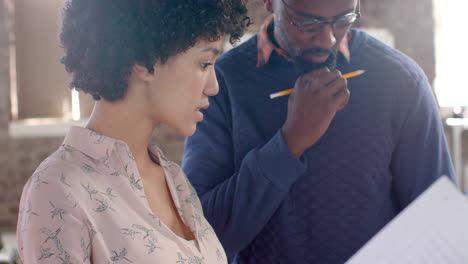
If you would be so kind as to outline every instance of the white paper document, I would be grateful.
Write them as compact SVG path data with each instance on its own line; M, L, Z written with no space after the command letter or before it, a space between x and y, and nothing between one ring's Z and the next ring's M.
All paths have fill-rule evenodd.
M412 203L388 224L354 255L346 264L464 264L468 264L468 203L466 198L458 191L453 183L447 177L442 177L433 184Z

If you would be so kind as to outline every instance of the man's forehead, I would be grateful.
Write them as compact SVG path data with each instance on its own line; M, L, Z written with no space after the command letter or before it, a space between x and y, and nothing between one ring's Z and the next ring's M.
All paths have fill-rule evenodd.
M311 13L315 15L315 13L330 13L329 15L336 15L337 11L339 13L355 8L357 4L357 0L277 0L279 3L283 1L289 6L295 10L304 13ZM318 15L324 15L320 14Z

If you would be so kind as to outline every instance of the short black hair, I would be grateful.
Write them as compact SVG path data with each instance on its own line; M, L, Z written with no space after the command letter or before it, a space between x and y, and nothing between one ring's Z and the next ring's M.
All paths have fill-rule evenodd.
M153 65L157 62L165 63L167 59L184 51L194 46L198 40L216 41L225 35L230 35L230 42L234 43L241 37L246 27L251 23L247 15L246 0L68 0L63 11L63 24L60 40L65 52L62 62L65 66L67 71L74 75L69 87L91 94L96 101L102 98L108 101L113 101L123 98L126 92L132 66L136 63L146 66L149 72L154 73Z

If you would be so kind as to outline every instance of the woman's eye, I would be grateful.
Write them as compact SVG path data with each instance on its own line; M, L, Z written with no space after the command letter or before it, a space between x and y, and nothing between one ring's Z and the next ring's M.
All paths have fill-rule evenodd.
M209 61L205 62L204 62L199 65L201 66L203 71L205 70L210 66L214 64Z

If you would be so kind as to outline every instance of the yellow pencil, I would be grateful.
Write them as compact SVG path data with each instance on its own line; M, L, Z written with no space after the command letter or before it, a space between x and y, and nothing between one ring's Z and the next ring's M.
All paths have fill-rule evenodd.
M271 94L270 95L270 99L272 99L283 96L291 94L293 89L287 89L289 90L285 90ZM358 71L351 72L343 75L344 78L347 79L358 76L364 73L366 71L362 70L356 70Z

